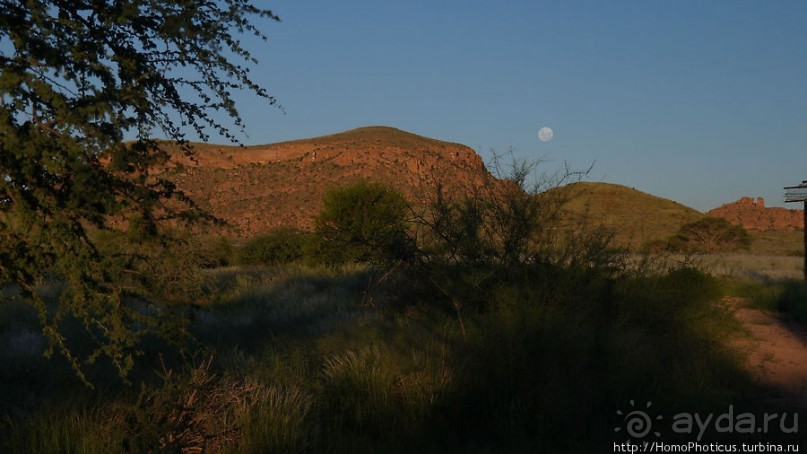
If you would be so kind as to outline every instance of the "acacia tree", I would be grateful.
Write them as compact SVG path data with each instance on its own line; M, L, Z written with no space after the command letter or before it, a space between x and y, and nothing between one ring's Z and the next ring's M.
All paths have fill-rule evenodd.
M187 153L185 130L192 130L204 140L210 130L236 141L230 127L244 128L233 99L233 91L247 90L275 105L275 99L253 81L244 64L256 63L238 37L253 35L265 40L267 36L254 24L257 19L278 20L271 11L255 7L247 0L0 0L0 282L15 282L38 309L49 345L48 356L57 347L81 374L81 366L107 356L123 375L131 368L138 338L160 324L153 314L127 306L123 288L117 282L89 232L111 229L110 219L126 220L152 234L159 219L186 218L198 212L171 183L149 171L169 157L153 138L157 134L181 144ZM78 318L96 343L95 350L80 359L71 353L59 324L66 317ZM43 275L54 275L67 284L56 309L47 307L37 296L34 288ZM214 112L226 112L227 122L218 120Z
M705 217L697 221L682 226L670 242L673 248L699 252L711 253L723 250L733 250L750 247L751 238L745 229L741 226L732 224L724 218Z

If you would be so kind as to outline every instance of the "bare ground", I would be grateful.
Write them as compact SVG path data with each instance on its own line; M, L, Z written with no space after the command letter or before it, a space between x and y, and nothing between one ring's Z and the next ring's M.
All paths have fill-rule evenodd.
M766 396L770 401L807 409L807 330L782 315L749 307L747 299L736 297L729 297L725 300L733 310L735 317L748 332L749 336L736 340L735 345L746 353L746 366L756 381L770 394Z

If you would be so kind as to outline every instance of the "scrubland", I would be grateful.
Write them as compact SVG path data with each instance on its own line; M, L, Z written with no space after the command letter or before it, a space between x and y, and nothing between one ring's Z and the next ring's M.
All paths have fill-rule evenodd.
M124 378L102 361L84 366L85 384L63 358L43 359L45 344L35 311L7 284L0 307L0 358L0 452L607 452L625 436L614 431L626 421L616 413L634 402L649 403L665 414L724 411L731 405L751 411L790 411L787 407L770 408L745 368L743 353L732 347L732 339L747 335L726 306L724 296L742 296L758 307L789 312L806 323L807 294L792 257L632 255L609 247L609 233L593 226L579 229L523 228L522 220L555 219L527 197L508 207L445 203L419 225L437 233L409 243L397 237L393 245L376 238L369 250L366 243L341 243L343 230L322 229L310 236L285 233L284 240L263 242L268 255L243 250L250 242L232 247L211 239L162 252L184 258L168 265L187 264L191 251L216 255L197 262L193 279L173 281L175 300L171 304L171 336L150 335L141 340L138 361ZM60 327L74 352L86 351L94 341L76 320L65 319ZM55 305L62 288L56 278L42 282L39 294L48 305ZM315 242L300 247L287 243L304 239ZM487 232L479 220L500 226ZM341 256L326 246L339 243Z

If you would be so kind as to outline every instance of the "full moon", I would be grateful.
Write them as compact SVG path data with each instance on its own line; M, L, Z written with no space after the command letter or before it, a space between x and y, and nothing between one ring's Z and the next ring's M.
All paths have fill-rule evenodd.
M540 141L544 142L548 142L552 140L554 135L553 131L551 128L547 127L543 127L539 129L538 133L538 137Z

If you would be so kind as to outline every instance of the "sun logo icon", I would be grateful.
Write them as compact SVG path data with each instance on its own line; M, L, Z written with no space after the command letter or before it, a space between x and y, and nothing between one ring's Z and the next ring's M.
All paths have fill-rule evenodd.
M628 435L632 438L637 439L641 439L648 435L652 429L653 419L645 410L649 409L653 403L648 401L644 409L635 409L635 404L634 400L630 400L631 411L626 414L621 410L616 411L617 415L624 416L625 428ZM622 427L616 427L614 431L619 432L624 428ZM654 420L661 420L664 416L658 415ZM660 432L654 431L655 437L660 437Z

